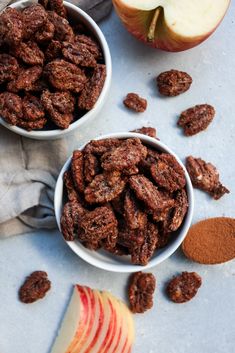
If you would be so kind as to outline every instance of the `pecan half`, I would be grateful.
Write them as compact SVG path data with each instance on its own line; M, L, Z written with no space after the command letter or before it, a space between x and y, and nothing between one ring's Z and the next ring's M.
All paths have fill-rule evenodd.
M217 200L222 197L225 193L229 193L229 190L224 186L223 186L219 180L219 174L216 168L213 164L205 162L205 161L199 158L195 158L189 155L186 160L186 167L193 185L195 187L205 191L211 195L215 200Z
M147 100L143 98L141 98L138 94L132 93L128 93L126 97L123 102L125 106L129 109L130 109L136 112L143 112L146 110L147 106Z
M130 131L133 132L143 134L153 138L156 138L157 140L157 133L155 128L153 127L144 127Z
M84 190L85 185L84 184L84 176L83 172L84 168L84 160L82 151L76 150L73 153L72 159L71 162L71 170L74 183L77 190L77 191L82 193Z
M124 200L124 216L127 224L130 229L144 229L147 223L147 214L141 210L139 204L138 206L138 202L133 194L128 190L125 195Z
M0 94L0 116L8 123L12 125L16 125L19 119L21 119L23 115L22 110L22 102L21 98L17 95L12 93L6 92Z
M40 77L42 73L42 67L40 66L33 66L31 67L26 69L22 68L20 69L19 73L16 77L16 78L9 82L7 86L7 89L11 92L16 93L21 90L30 91L32 87L32 86Z
M157 78L157 84L160 94L164 95L165 96L172 96L170 97L176 96L185 92L189 89L192 83L192 79L190 75L185 72L180 71L176 70L171 70L161 73Z
M31 274L31 275L27 277L23 285L20 287L19 292L19 298L21 302L28 304L28 303L32 303L38 300L38 299L42 299L50 289L51 287L51 283L46 272L42 271L36 271L32 273Z
M149 273L137 272L131 276L128 293L130 305L130 308L133 313L142 313L152 308L153 304L153 296L156 286L156 280L153 274Z
M44 109L39 99L32 95L28 94L23 98L22 102L23 118L23 119L27 121L36 121L36 120L44 118L45 114Z
M13 55L20 59L25 63L29 65L43 65L44 59L44 55L36 43L32 41L27 41L29 42L24 42L20 43L17 47L12 50Z
M0 84L4 83L5 82L13 80L18 73L19 69L19 66L17 61L13 56L6 54L0 54Z
M30 39L35 32L36 32L46 23L48 16L47 12L46 12L44 7L39 4L32 4L24 9L22 12L24 25L24 39Z
M166 289L170 299L176 303L182 303L186 302L190 300L196 295L198 290L201 285L202 281L200 276L196 273L194 272L188 273L190 272L182 272L182 274L175 277L169 282Z
M212 121L215 115L215 110L211 105L205 104L201 104L203 105L197 105L182 112L178 121L178 125L182 127L186 136L191 136L196 134L206 129Z
M95 58L86 47L81 44L77 43L63 42L63 47L62 52L64 57L68 60L77 65L79 65L85 67L96 67L97 63Z
M8 7L1 13L0 18L0 46L5 43L11 47L12 46L16 46L21 42L23 38L24 28L22 13L15 9L10 7Z
M64 176L63 174L63 179L65 187L67 192L67 196L69 201L78 201L79 198L76 190L75 187L73 180L71 171L69 170L70 171L65 171Z
M155 182L160 186L171 192L181 189L185 186L186 182L184 171L183 169L177 161L174 156L166 153L162 153L158 158L157 163L152 164L150 168L151 174Z
M61 229L63 236L66 241L72 241L77 237L78 233L78 225L80 222L80 220L83 215L85 211L81 205L75 200L66 203L63 209L63 210L61 218Z
M91 153L84 153L84 178L87 183L91 183L94 178L100 171L100 166L98 158L93 154Z

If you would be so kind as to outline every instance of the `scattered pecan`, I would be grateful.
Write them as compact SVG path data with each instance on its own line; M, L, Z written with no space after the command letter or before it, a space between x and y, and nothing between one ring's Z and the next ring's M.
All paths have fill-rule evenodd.
M211 105L205 104L201 104L203 105L197 105L182 112L178 121L178 125L182 127L186 136L191 136L196 134L206 129L212 121L215 115L215 110Z
M104 154L101 158L101 164L103 169L108 171L113 170L118 170L122 171L123 169L127 169L132 167L139 163L143 159L147 156L147 149L143 145L139 139L134 138L132 139L128 139L123 141L120 146Z
M132 93L128 93L126 97L123 102L125 106L129 109L130 109L136 112L143 112L146 110L147 106L147 100L143 98L141 98L138 94Z
M156 284L156 280L153 274L149 273L137 272L131 276L128 293L130 305L130 308L133 313L142 313L152 308L153 304L153 295L155 290Z
M186 302L190 300L196 295L198 290L200 287L202 282L201 278L197 273L193 272L181 272L183 273L173 278L168 284L166 289L170 299L176 303L182 303Z
M131 253L131 262L134 264L140 265L144 266L148 264L148 263L152 257L158 245L158 229L156 225L150 222L148 222L144 234L144 240L142 244L140 245L135 245L134 243Z
M17 77L8 83L7 88L10 92L16 93L21 90L30 91L32 86L40 77L42 73L42 67L40 66L33 66L27 69L21 68Z
M155 211L156 210L162 210L169 207L173 204L174 201L170 198L166 198L153 184L152 182L143 175L135 175L130 177L129 182L131 189L133 189L136 195L136 197L145 203L147 207Z
M64 57L68 60L77 65L79 65L85 67L96 67L97 63L95 58L86 47L81 44L77 43L63 42L63 47L62 52Z
M45 91L44 91L41 97L41 101L45 109L48 113L51 119L59 128L64 129L68 128L70 124L73 120L73 114L72 114L74 110L75 100L71 93L67 92L61 92L51 93L47 90Z
M17 95L12 93L6 92L0 94L0 116L5 119L8 123L12 125L16 125L19 119L21 119L23 115L22 110L22 102L21 98Z
M84 153L84 176L85 180L87 183L91 183L94 178L100 171L100 167L99 162L97 158L94 154L90 153Z
M78 233L78 224L80 224L81 218L85 212L82 206L75 200L66 203L63 209L62 215L61 218L61 229L63 236L66 241L72 241L77 237Z
M39 99L32 95L28 94L23 98L22 103L23 119L27 121L35 121L44 118L45 114L43 107Z
M86 201L91 204L98 203L104 203L112 200L118 196L124 189L125 185L125 181L121 178L121 176L119 172L112 172L108 173L105 173L97 175L95 177L91 183L86 187L84 192L85 198Z
M27 7L22 11L24 26L24 38L27 39L31 38L33 34L39 30L46 22L48 17L47 13L44 8L44 7L39 4L34 4Z
M0 46L5 43L9 45L10 47L12 46L16 46L22 41L24 29L22 13L17 10L13 8L9 7L8 7L1 13L0 18Z
M97 207L94 211L87 212L82 216L80 221L79 228L78 236L80 240L89 243L97 242L104 239L109 243L110 247L115 247L118 232L117 229L117 221L114 214L110 208L104 206L102 207Z
M90 110L93 108L97 101L100 95L103 88L106 76L106 66L101 64L97 64L97 65L94 69L94 71L92 77L87 82L78 99L78 105L79 109L84 110Z
M54 35L54 39L59 41L61 42L65 41L72 42L74 39L74 34L73 30L68 21L64 18L58 15L56 12L52 11L48 11L48 18L50 22L54 24L55 30Z
M47 20L43 27L42 27L36 32L34 37L36 42L40 44L43 44L48 42L53 39L55 30L55 27L53 23L48 20Z
M158 156L156 163L152 164L150 168L151 174L154 180L158 186L162 187L171 192L181 189L185 186L186 182L184 171L183 169L177 161L174 156L166 153L162 153L162 154Z
M192 79L190 75L185 72L180 71L176 70L171 70L161 73L157 78L157 84L160 94L164 95L165 96L176 96L185 92L189 89L192 83Z
M219 174L216 168L213 164L205 162L205 161L199 158L195 158L189 155L186 160L186 167L193 185L195 187L205 191L208 193L216 200L220 199L225 193L229 193L229 190L224 186L223 186L219 180Z
M136 129L131 132L133 132L143 134L153 138L157 138L157 134L156 136L157 133L155 128L153 127L141 127L143 128Z
M132 191L127 191L124 198L124 216L127 224L130 229L144 229L147 223L147 214L141 210L135 197L131 192Z
M41 51L36 43L32 41L27 41L29 42L22 42L15 48L12 51L15 56L20 59L25 63L29 65L43 65L44 59L44 55L42 51Z
M77 93L79 93L82 89L84 93L83 89L87 79L84 73L80 68L73 64L65 61L61 59L56 60L52 61L46 65L44 69L44 73L53 87L61 91L66 91L68 90Z
M84 184L84 176L83 172L84 168L84 160L82 151L76 150L73 152L73 154L71 162L71 170L74 183L75 187L76 187L77 191L82 193L84 190L85 185Z
M35 271L29 275L26 279L23 285L20 287L19 292L19 298L21 302L28 304L28 303L32 303L38 300L38 299L42 299L50 289L51 287L51 283L46 272L42 271Z
M19 66L17 61L13 56L6 54L0 54L0 84L4 83L5 82L13 80L17 74L19 69Z

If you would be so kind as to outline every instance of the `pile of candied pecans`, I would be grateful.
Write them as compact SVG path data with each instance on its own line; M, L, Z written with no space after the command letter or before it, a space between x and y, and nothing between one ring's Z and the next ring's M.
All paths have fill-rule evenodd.
M65 240L70 241L77 239L86 247L92 250L97 250L101 248L115 255L130 255L132 264L146 265L157 250L167 245L183 222L188 206L188 200L185 188L186 182L184 171L177 161L172 155L161 152L144 145L138 138L131 138L123 140L114 138L95 140L88 143L82 151L74 150L70 168L64 175L64 182L67 192L68 200L64 207L61 219L61 228Z
M85 113L93 108L102 90L106 76L106 68L101 49L97 43L91 36L81 22L74 25L67 20L67 12L61 0L39 0L40 4L34 4L20 11L9 6L0 16L0 115L7 123L18 126L27 130L44 129L67 129L72 122L82 117Z

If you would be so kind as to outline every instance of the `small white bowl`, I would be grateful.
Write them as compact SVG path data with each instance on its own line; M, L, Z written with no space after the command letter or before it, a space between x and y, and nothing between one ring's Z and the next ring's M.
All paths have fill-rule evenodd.
M85 114L79 119L71 124L69 128L64 130L58 129L48 130L44 130L36 131L38 130L28 131L23 129L19 127L8 124L5 120L0 117L0 124L12 131L22 136L34 139L41 140L52 140L60 138L72 132L77 129L82 125L88 122L96 116L99 112L103 105L106 100L109 90L111 84L112 68L111 57L109 48L105 38L102 32L98 26L91 17L82 10L76 6L68 2L64 1L64 4L68 12L69 17L73 19L76 23L76 19L83 23L87 27L97 40L102 50L106 67L106 77L104 85L101 93L93 109L89 111ZM36 2L30 0L23 0L15 3L10 6L20 10Z
M114 272L130 273L151 268L162 262L173 254L183 241L191 224L194 206L194 201L193 188L188 174L186 169L180 160L174 152L161 142L148 136L136 133L115 133L102 136L96 139L98 140L108 138L115 138L124 139L136 137L140 139L144 144L161 151L169 153L173 155L184 170L186 179L186 187L189 205L188 210L183 223L176 234L174 236L174 240L169 243L166 247L157 251L146 266L134 265L130 263L130 257L126 256L116 256L102 250L96 251L92 251L84 247L78 240L72 241L66 241L69 247L80 257L87 262L99 268ZM56 186L55 191L54 204L56 221L61 232L60 220L65 201L63 183L63 175L65 171L69 169L71 161L71 155L64 165L59 175ZM77 148L82 150L86 145Z

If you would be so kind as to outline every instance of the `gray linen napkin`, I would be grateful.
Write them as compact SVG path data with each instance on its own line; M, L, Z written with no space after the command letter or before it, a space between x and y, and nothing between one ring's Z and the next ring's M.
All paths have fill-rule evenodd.
M56 227L53 204L54 190L58 173L67 157L67 146L66 139L62 139L53 141L40 141L28 139L15 134L0 126L0 238L25 233L30 232L34 229L51 229ZM100 20L108 14L112 5L111 0L71 0L71 2L80 6L89 12L95 20ZM6 0L0 0L0 11L12 1Z

